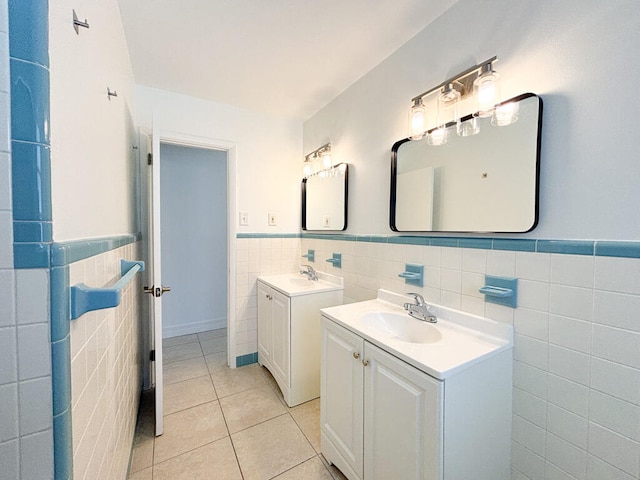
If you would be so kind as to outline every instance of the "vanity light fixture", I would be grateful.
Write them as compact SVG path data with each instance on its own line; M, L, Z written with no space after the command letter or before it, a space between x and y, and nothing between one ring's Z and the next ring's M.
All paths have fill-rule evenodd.
M476 135L480 131L477 117L493 116L491 124L501 126L508 125L517 119L517 112L513 115L509 113L507 108L495 107L500 101L500 76L493 68L493 64L498 60L495 56L460 73L437 86L413 98L409 116L409 137L415 140L427 135L427 142L431 145L443 145L447 140L447 128L455 123L457 135L464 136ZM430 96L438 93L437 102L437 112L435 128L427 129L425 100ZM461 122L461 102L473 95L475 111L467 121Z
M307 178L315 174L320 174L322 178L333 172L333 164L331 154L331 144L329 142L315 150L305 156L303 164L303 176Z

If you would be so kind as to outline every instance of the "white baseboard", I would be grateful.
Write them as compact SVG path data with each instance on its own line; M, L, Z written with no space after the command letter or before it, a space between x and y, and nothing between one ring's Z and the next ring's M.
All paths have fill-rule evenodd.
M168 325L163 325L163 338L167 338L203 332L205 331L219 329L227 327L227 317L220 317L222 318L208 319L196 322L185 323L178 325L166 326Z

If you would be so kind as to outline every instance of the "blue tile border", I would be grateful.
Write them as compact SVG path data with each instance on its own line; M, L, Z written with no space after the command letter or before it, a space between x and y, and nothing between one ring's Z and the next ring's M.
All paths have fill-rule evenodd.
M48 221L15 221L14 219L13 225L14 241L18 243L25 242L39 242L47 243L52 241L52 222Z
M51 266L62 266L100 254L141 240L141 233L136 234L127 234L123 235L90 239L83 239L64 242L56 242L51 245Z
M640 258L640 242L608 241L597 241L595 247L595 255L598 256L616 257L627 258Z
M536 252L564 254L587 255L594 255L594 247L596 242L592 241L555 240L538 240L536 247Z
M236 357L236 367L239 367L249 365L255 363L257 363L258 359L258 354L259 353L256 352L252 353L239 356Z
M530 252L598 256L629 258L640 258L640 241L582 240L559 240L520 238L462 237L417 235L384 235L295 233L287 234L248 233L239 233L236 238L293 238L346 241L366 243L379 243L460 248L468 248L522 252Z

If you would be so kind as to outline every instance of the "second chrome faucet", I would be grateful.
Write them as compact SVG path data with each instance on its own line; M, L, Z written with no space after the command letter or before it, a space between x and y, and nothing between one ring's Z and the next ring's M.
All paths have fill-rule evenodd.
M404 309L407 310L410 316L419 320L428 322L433 323L437 323L437 317L431 312L422 295L417 293L407 293L407 295L413 296L415 300L415 303L408 303L408 302L404 304Z

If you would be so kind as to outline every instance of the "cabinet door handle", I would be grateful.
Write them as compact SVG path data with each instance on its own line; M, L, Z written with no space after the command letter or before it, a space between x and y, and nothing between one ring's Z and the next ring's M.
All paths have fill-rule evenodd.
M357 352L353 352L353 355L354 359L358 359L360 356L361 355Z
M368 360L364 359L362 361L363 366L366 366L364 367L368 366L369 362Z

